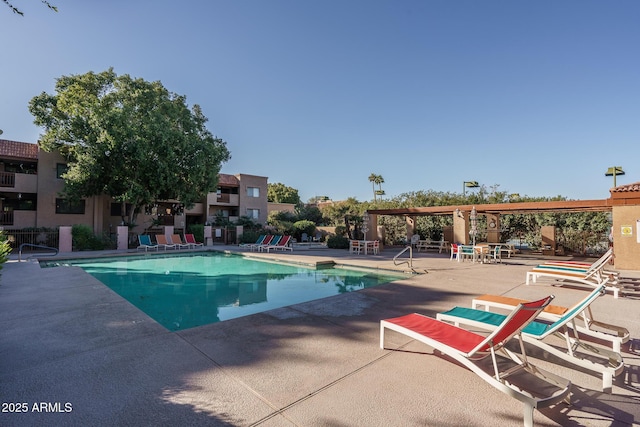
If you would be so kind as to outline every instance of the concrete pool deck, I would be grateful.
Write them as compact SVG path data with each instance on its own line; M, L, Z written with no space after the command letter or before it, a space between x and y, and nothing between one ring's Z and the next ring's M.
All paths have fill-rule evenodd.
M423 273L389 284L177 332L168 331L78 267L41 269L36 262L17 262L13 256L0 273L0 393L2 397L1 426L57 425L76 426L124 425L305 426L455 426L522 425L522 404L487 384L471 372L433 353L430 348L399 335L388 334L386 346L403 350L379 349L379 320L412 312L434 315L455 305L469 306L473 296L489 293L532 299L554 293L556 305L572 305L586 291L545 281L533 286L525 286L525 272L541 260L518 256L497 264L457 263L444 254L414 253L413 269ZM629 328L633 340L623 348L626 370L614 381L613 394L602 393L600 377L577 369L543 353L532 351L534 363L573 381L572 405L562 404L533 413L536 426L575 425L606 426L640 425L640 298L637 294L617 299L607 295L597 299L592 306L599 319ZM394 270L393 258L400 250L390 248L375 256L351 255L345 250L322 250L249 254L306 263L335 260L343 264ZM640 272L621 271L624 283L632 290L640 290ZM241 251L236 247L214 246L215 250Z

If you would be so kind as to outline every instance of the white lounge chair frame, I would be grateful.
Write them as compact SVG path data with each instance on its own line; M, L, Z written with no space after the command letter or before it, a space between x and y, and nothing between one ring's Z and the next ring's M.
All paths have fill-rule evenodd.
M380 347L384 349L385 329L393 330L421 342L454 359L494 387L504 393L519 400L524 403L524 425L528 427L533 426L533 413L534 409L553 405L562 401L569 403L570 381L532 365L527 360L523 341L519 338L521 355L504 348L504 344L517 334L524 327L552 300L552 295L543 300L519 305L507 316L502 324L486 337L438 320L415 313L398 318L382 320L380 324ZM518 381L513 379L518 375L526 375L528 385L542 382L545 387L544 391L529 390L517 385ZM479 343L471 349L464 349L451 340L460 335L474 338ZM498 354L515 363L513 367L501 372L497 362ZM491 357L493 372L485 370L477 361ZM427 335L428 331L436 332L437 338ZM517 322L518 326L511 324L512 321Z
M621 374L624 369L624 363L621 355L611 350L595 347L580 340L575 323L575 318L581 314L597 297L604 293L604 284L595 290L563 316L550 325L540 334L528 333L525 329L521 333L522 339L527 343L531 344L570 363L574 364L590 371L598 373L602 376L602 388L604 392L612 393L613 377ZM456 307L446 313L438 313L436 319L452 323L457 326L466 325L490 331L495 329L496 325L488 322L492 320L501 321L507 316L476 309ZM566 347L562 348L550 344L544 340L553 334L562 338ZM569 332L568 323L572 324L573 336ZM531 324L544 326L535 321ZM483 314L479 319L476 314ZM465 317L465 315L473 316L477 317ZM579 348L581 353L576 352Z
M568 323L569 327L575 326L577 330L583 337L587 336L601 342L610 343L613 352L621 353L621 346L629 341L630 337L630 333L628 329L624 327L596 320L590 304L578 317L581 321L574 323ZM493 311L490 309L495 308L511 311L520 303L525 302L525 300L503 296L486 294L473 299L471 305L472 309L479 309L483 308L487 311ZM552 322L559 320L565 314L573 308L548 305L537 317Z
M614 298L618 298L620 289L616 286L618 281L616 275L603 271L605 263L609 260L604 260L602 257L588 268L577 266L549 264L541 264L535 267L526 273L526 285L535 284L539 278L544 277L587 285L592 288L603 284L607 285L605 290L613 292Z

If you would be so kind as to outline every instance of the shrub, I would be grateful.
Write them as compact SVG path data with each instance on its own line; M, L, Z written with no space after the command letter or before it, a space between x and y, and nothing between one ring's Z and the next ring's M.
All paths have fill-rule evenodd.
M314 222L307 220L301 220L294 223L293 226L295 230L295 234L298 239L305 232L308 236L312 236L315 233L316 225Z
M343 236L334 235L327 238L327 246L328 248L337 249L348 249L349 247L349 240L348 238Z
M0 271L3 267L3 265L8 259L8 255L9 255L11 251L11 247L6 235L5 235L4 231L0 230Z
M195 240L198 242L204 242L204 225L202 224L192 224L188 226L189 233L194 235Z
M87 250L104 250L104 243L102 239L97 237L93 234L93 230L87 225L78 224L72 226L72 243L73 249L78 251Z
M256 230L244 230L243 234L241 235L239 239L240 243L249 243L247 244L255 243L260 235L266 233L261 233L260 231Z

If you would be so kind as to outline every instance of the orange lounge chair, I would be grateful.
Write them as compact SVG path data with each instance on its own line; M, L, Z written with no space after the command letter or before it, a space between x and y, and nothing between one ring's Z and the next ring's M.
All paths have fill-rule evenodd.
M170 239L170 243L175 245L177 249L183 249L181 248L190 249L191 245L187 243L183 243L179 235L177 234L173 234L169 236Z
M158 242L159 247L163 248L164 250L171 249L176 249L176 245L169 242L166 236L161 234L155 235L156 239L157 244Z

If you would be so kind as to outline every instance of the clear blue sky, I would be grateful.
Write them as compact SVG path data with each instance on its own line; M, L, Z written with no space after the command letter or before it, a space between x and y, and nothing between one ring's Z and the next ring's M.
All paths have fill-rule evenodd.
M28 110L29 99L43 91L53 93L56 77L114 68L115 72L151 81L160 80L168 90L186 96L189 104L201 104L211 132L226 141L232 156L221 172L257 174L298 189L303 202L316 195L326 195L337 201L352 196L361 201L373 199L369 174L382 174L387 197L422 189L461 193L463 182L474 180L488 187L529 196L565 196L571 199L607 199L613 178L603 176L609 166L622 166L627 174L616 179L618 185L640 181L640 0L539 0L533 1L459 0L198 0L187 1L147 0L50 0L60 11L54 14L37 0L12 0L26 15L20 18L0 3L0 128L5 139L36 143L40 132Z

